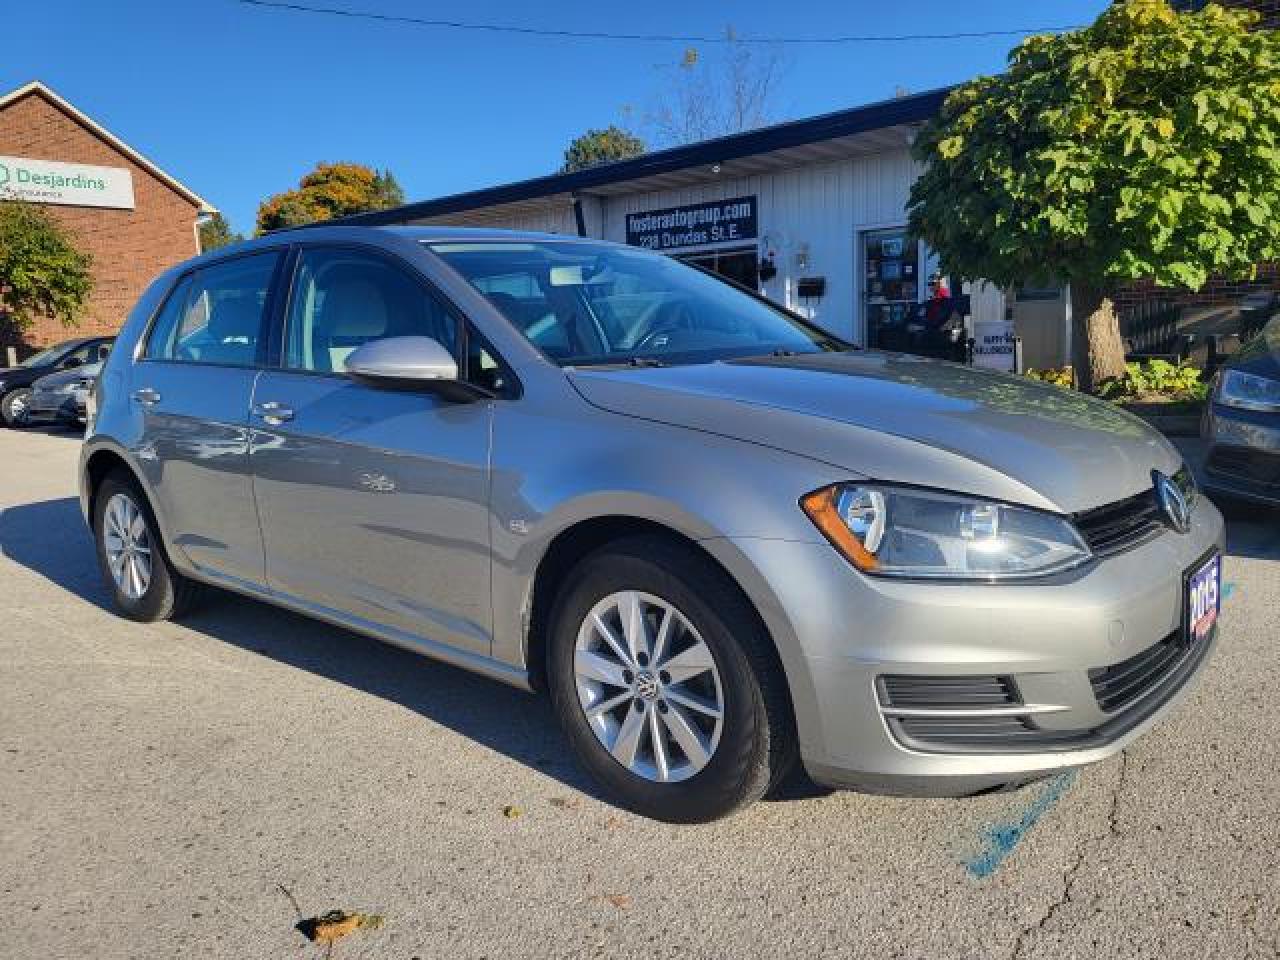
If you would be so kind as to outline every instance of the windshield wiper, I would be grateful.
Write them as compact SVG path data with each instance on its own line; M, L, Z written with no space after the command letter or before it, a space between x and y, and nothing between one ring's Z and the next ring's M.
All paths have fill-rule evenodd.
M639 368L655 368L664 367L668 365L665 361L652 357L632 357L613 360L603 360L580 363L566 364L580 369L595 368L616 368L620 367Z

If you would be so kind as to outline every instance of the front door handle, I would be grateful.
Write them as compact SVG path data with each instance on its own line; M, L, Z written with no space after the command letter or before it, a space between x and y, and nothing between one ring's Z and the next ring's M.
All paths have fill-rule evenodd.
M270 425L278 425L292 420L295 414L293 409L282 403L273 401L269 401L253 406L254 415Z
M144 406L150 406L159 402L161 398L160 394L152 388L146 387L138 390L133 393L133 399Z

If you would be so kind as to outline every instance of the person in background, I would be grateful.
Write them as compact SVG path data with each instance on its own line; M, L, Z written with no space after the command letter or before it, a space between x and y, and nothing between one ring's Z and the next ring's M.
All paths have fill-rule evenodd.
M929 297L925 304L924 317L928 339L932 344L934 354L948 359L964 361L964 320L959 306L952 296L946 278L936 271L928 280Z

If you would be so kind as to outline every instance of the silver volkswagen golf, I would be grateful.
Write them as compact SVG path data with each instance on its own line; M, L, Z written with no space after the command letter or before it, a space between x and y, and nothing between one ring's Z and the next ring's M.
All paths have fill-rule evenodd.
M281 233L192 260L157 278L132 311L97 385L81 461L81 496L106 581L122 614L146 622L180 615L208 584L246 594L550 696L577 759L622 804L665 821L707 821L760 799L798 760L813 779L829 786L918 795L966 795L1012 786L1110 756L1149 728L1188 686L1216 643L1224 523L1168 442L1141 422L1108 405L1058 388L927 359L860 350L759 297L663 256L603 242L498 231L330 226Z

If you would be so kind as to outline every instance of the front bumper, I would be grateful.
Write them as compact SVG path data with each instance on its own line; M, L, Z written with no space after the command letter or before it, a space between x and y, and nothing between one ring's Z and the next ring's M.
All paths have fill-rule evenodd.
M965 795L1024 782L1107 758L1141 735L1182 695L1210 657L1217 633L1194 649L1158 646L1181 639L1186 572L1224 545L1224 522L1213 504L1201 496L1188 535L1167 530L1145 542L1047 582L998 585L891 581L860 576L826 544L755 540L733 541L760 573L769 595L759 606L776 638L799 648L784 653L806 768L815 781L834 786L908 795ZM980 732L968 743L933 738L928 720L938 712L924 710L925 721L902 722L914 712L886 704L886 676L911 685L929 677L962 687L971 679L1007 678L1017 701L985 712L1009 714L1009 727ZM1108 677L1126 676L1147 664L1163 669L1139 696L1117 703L1104 697Z
M72 424L84 424L86 420L86 408L85 399L75 394L37 392L31 395L26 414L27 422L32 424L49 423Z
M1239 498L1280 506L1280 414L1236 409L1212 403L1206 409L1202 422L1202 435L1209 443L1205 464L1205 487L1212 491Z

